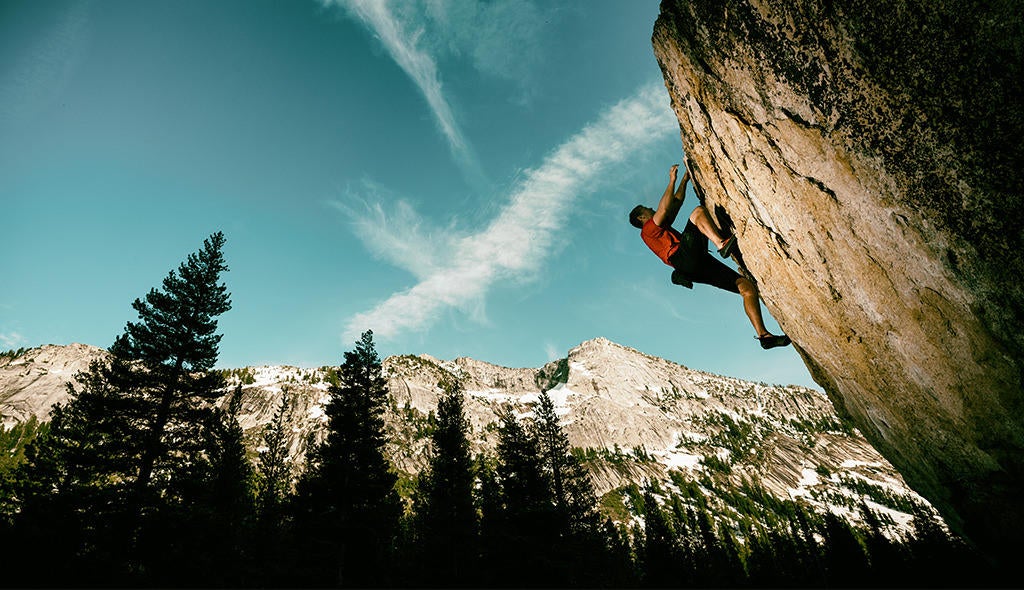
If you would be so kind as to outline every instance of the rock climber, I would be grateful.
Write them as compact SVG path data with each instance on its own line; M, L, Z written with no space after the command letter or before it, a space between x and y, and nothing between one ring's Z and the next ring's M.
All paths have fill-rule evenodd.
M630 224L641 230L641 237L647 246L666 264L673 267L672 282L691 289L694 282L706 284L741 295L745 312L754 328L762 348L767 349L791 344L787 335L773 335L764 326L757 287L753 282L714 258L708 251L708 242L713 242L721 258L728 258L736 248L736 236L723 237L703 205L697 206L691 213L684 229L681 233L672 227L685 197L685 190L690 177L689 169L685 169L680 186L676 189L678 165L673 165L669 171L670 180L656 210L638 204L629 215Z

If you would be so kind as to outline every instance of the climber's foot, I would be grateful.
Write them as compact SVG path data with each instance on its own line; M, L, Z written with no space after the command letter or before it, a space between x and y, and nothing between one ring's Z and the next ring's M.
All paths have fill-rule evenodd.
M757 337L762 348L767 350L776 347L789 345L791 342L790 338L786 335L773 335L769 333L762 336Z
M728 258L732 253L735 248L737 241L735 235L728 237L724 242L722 247L718 249L718 252L722 258Z

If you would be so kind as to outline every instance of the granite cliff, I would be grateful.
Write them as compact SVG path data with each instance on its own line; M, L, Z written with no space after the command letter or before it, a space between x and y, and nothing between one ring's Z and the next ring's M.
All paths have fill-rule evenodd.
M1017 2L759 0L664 0L651 40L679 123L683 147L704 203L723 227L739 236L738 265L757 282L767 307L794 341L814 377L833 402L900 471L910 485L940 509L952 525L994 555L1016 555L1024 522L1024 331L1024 290L1022 286L1024 109L1024 19Z

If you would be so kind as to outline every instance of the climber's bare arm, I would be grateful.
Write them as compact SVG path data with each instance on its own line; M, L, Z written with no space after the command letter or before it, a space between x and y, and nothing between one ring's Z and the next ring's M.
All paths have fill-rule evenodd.
M670 170L670 181L659 203L658 207L653 216L653 220L659 227L666 228L672 225L682 204L685 194L685 188L689 178L689 173L688 169L684 172L679 189L676 191L676 182L678 170L678 165L673 165Z

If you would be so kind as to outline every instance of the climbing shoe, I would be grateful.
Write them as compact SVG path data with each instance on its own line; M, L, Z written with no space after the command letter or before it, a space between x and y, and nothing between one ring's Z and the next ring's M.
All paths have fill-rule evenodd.
M673 270L671 277L671 283L682 286L689 289L693 289L693 282L688 278L682 272L678 270Z
M728 258L733 252L737 243L736 236L730 236L724 243L722 247L718 251L718 252L722 258Z
M777 336L770 334L764 335L766 336L757 337L762 348L767 350L776 347L789 345L791 342L790 338L785 334Z

